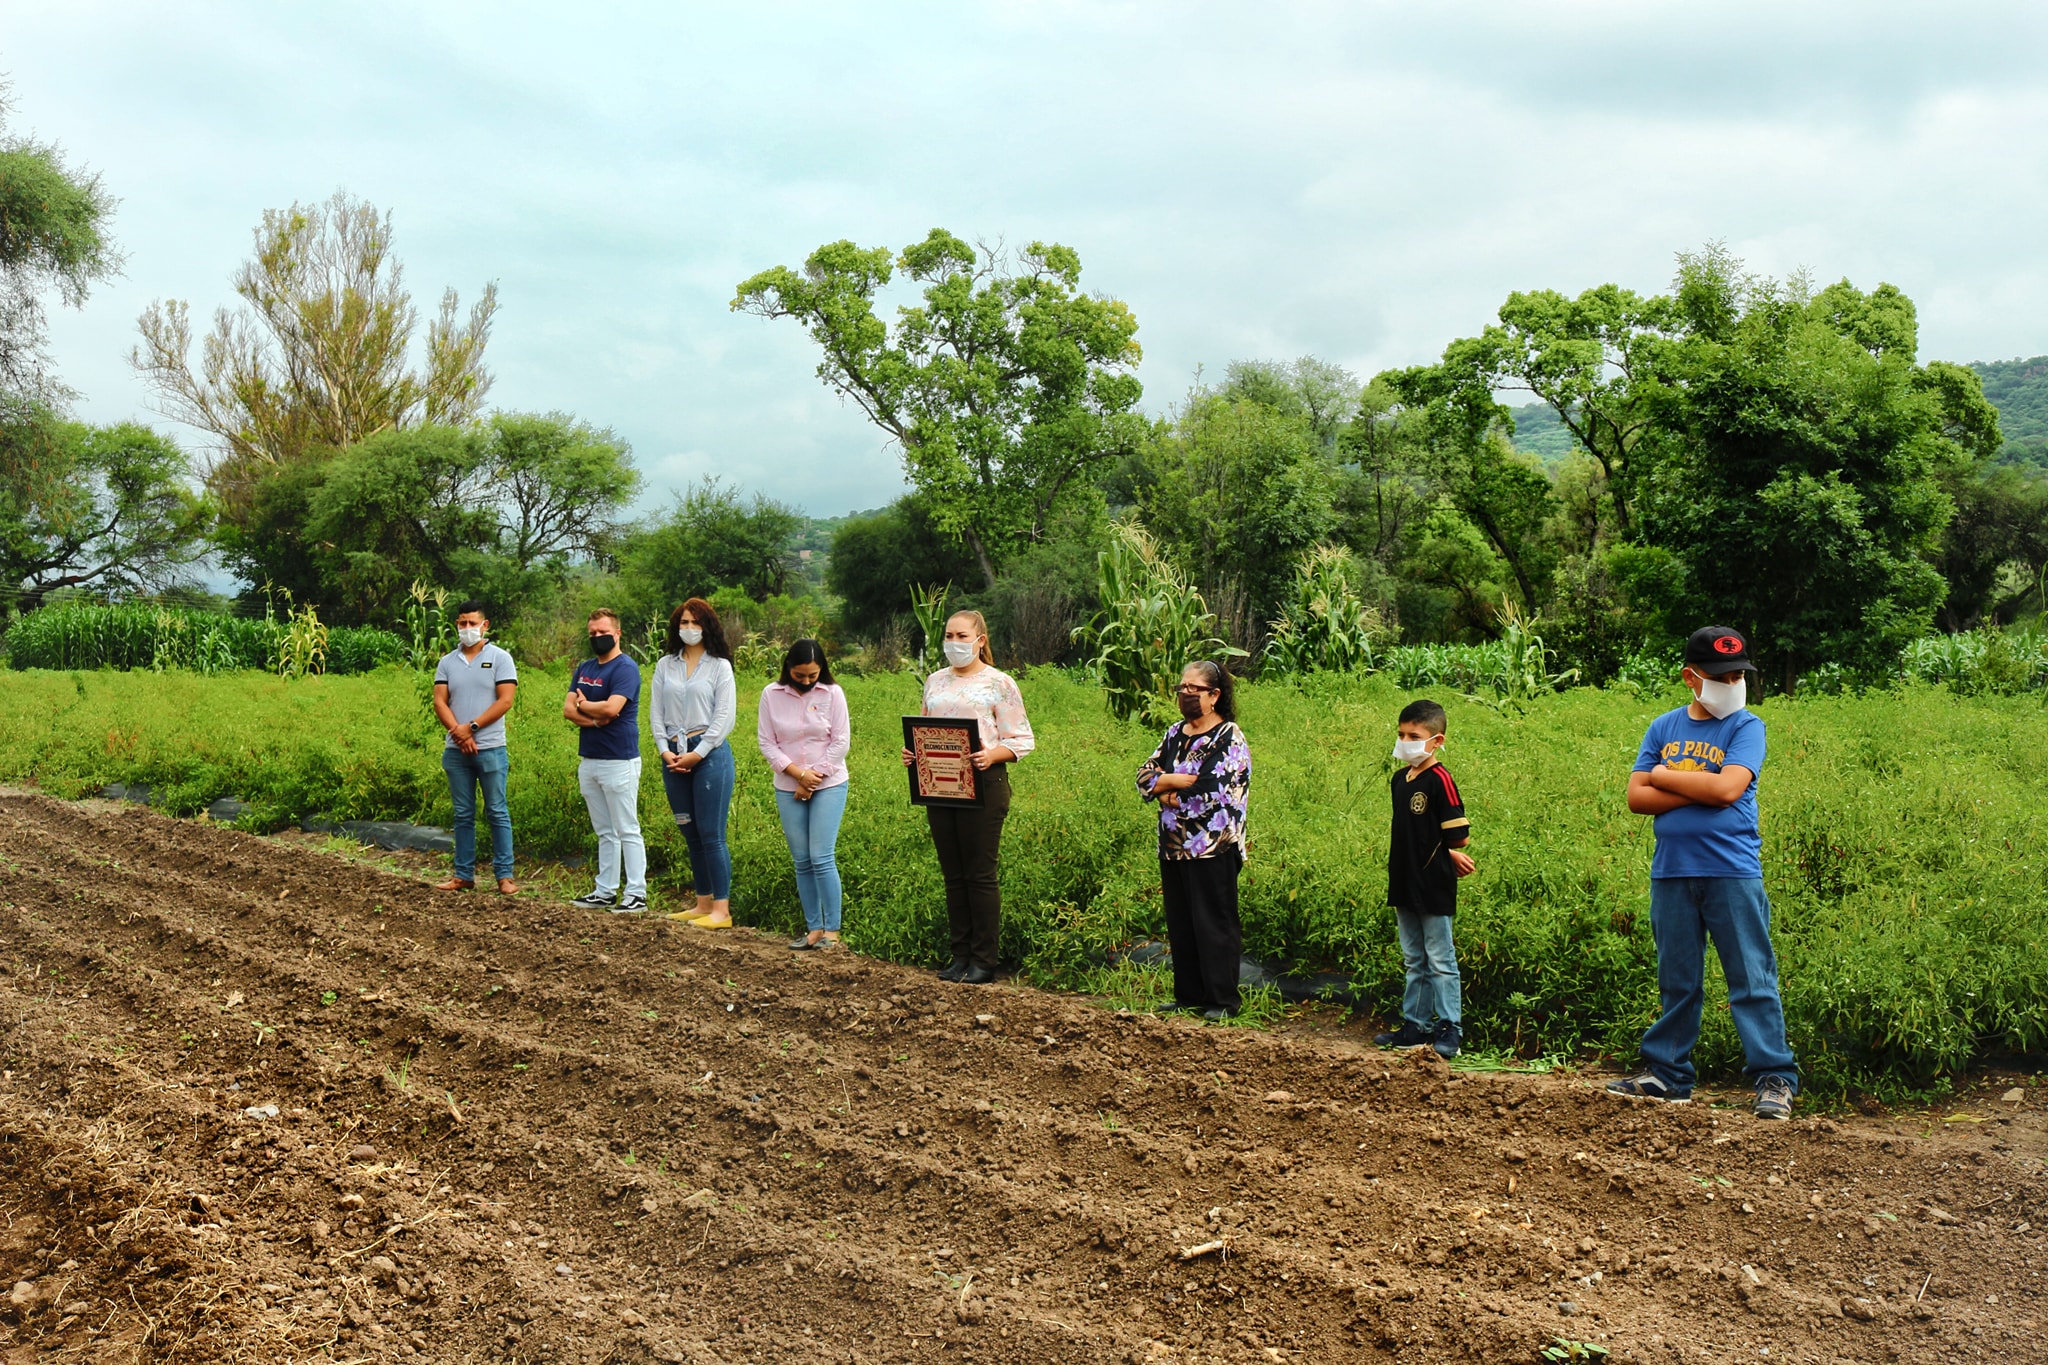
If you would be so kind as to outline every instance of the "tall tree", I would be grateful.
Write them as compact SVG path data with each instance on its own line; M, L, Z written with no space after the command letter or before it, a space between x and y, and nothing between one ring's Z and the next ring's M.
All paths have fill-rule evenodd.
M496 285L488 285L463 320L455 290L444 290L438 313L426 328L424 352L415 366L413 342L421 321L392 250L391 216L339 191L327 203L267 211L255 233L255 251L232 281L244 307L218 309L195 371L191 363L192 329L188 305L176 300L154 302L138 319L142 340L129 359L156 392L164 414L209 434L220 444L208 477L230 524L246 521L261 482L292 463L321 459L384 431L427 425L458 425L476 418L491 381L481 362L496 307Z
M4 135L9 109L5 84L0 82L0 421L26 420L31 407L60 405L67 394L49 373L44 349L46 316L42 296L54 291L65 305L79 306L93 282L115 273L120 260L105 231L114 203L96 175L69 168L57 147L25 137Z
M1288 587L1299 554L1328 537L1335 524L1333 502L1338 478L1307 416L1217 394L1197 396L1180 415L1171 433L1154 442L1150 455L1156 473L1145 493L1141 511L1146 525L1218 608L1241 646L1251 648Z
M1290 362L1237 360L1230 363L1218 392L1228 399L1246 399L1306 418L1320 443L1327 448L1335 446L1341 429L1358 410L1361 386L1355 375L1340 366L1308 354Z
M1069 247L1033 241L1013 263L1001 250L977 249L947 231L936 229L897 257L844 240L818 248L800 271L778 266L741 282L732 307L761 316L799 320L823 351L817 373L900 445L910 480L941 530L963 537L990 587L1003 557L1018 545L1042 539L1059 504L1142 436L1143 424L1133 411L1142 389L1130 371L1140 361L1136 319L1123 302L1080 293L1081 259ZM875 312L875 297L898 269L923 286L923 306L899 308L893 331Z
M827 586L841 599L841 620L850 633L871 638L880 636L897 619L907 617L913 588L965 583L979 569L958 538L937 531L928 512L915 496L908 496L877 512L847 520L834 533L827 571Z
M1654 433L1654 413L1663 391L1666 358L1681 326L1675 301L1665 297L1646 298L1614 285L1603 285L1571 298L1553 290L1511 293L1499 310L1498 321L1477 336L1452 341L1438 364L1403 372L1403 395L1409 401L1458 411L1467 427L1477 431L1509 416L1494 396L1501 391L1527 391L1548 405L1600 467L1607 501L1620 536L1633 539L1640 444Z
M1749 627L1778 686L1791 691L1804 671L1826 661L1874 670L1888 664L1905 642L1928 629L1947 589L1934 562L1954 505L1943 484L1973 460L1988 460L1999 447L1997 420L1973 373L1959 366L1917 363L1917 320L1912 301L1890 284L1864 294L1845 280L1809 296L1801 280L1786 286L1745 276L1738 260L1714 248L1682 256L1675 301L1686 335L1658 421L1672 438L1643 517L1649 538L1686 556L1692 580L1712 617Z

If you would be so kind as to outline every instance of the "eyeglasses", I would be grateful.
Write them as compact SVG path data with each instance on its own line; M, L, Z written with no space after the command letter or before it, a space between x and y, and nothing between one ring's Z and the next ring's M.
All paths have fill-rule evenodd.
M1219 690L1212 687L1184 684L1180 684L1177 689L1178 694L1191 696L1207 693L1215 693Z

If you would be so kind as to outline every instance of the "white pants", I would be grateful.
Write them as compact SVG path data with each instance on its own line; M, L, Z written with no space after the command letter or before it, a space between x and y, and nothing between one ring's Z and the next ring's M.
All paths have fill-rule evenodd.
M626 897L646 897L646 853L638 819L637 806L643 759L637 758L618 760L580 759L578 779L598 841L598 869L595 889L606 896L619 893L622 860Z

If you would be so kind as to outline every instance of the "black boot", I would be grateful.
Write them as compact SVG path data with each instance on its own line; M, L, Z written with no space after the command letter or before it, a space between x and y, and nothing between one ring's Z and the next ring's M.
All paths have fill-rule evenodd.
M957 979L963 984L983 985L993 983L997 977L991 968L972 963Z
M966 958L955 957L949 965L938 972L939 979L951 982L960 980L962 975L970 965Z

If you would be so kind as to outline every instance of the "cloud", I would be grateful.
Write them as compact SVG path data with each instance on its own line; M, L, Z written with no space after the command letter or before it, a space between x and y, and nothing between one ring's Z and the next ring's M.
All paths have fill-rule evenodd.
M15 4L0 59L15 83L15 129L58 139L124 200L116 226L128 273L56 323L57 359L95 419L146 412L149 398L122 362L141 306L164 295L215 306L262 210L348 188L393 211L410 283L422 297L500 284L493 401L510 408L570 410L633 441L657 505L698 476L719 474L822 514L881 504L901 487L899 463L871 426L821 387L799 329L729 312L737 281L839 237L898 248L939 224L967 236L1062 240L1082 252L1088 286L1126 298L1140 318L1148 406L1160 410L1235 357L1319 354L1363 373L1426 359L1484 324L1511 288L1665 285L1677 251L1724 239L1761 271L1896 282L1920 302L1925 353L1969 359L2047 351L2048 284L2032 239L2048 205L2048 177L2026 149L2048 135L2048 84L2037 70L2048 22L2037 6L1505 4L1283 6L1090 4L701 7L359 6Z

